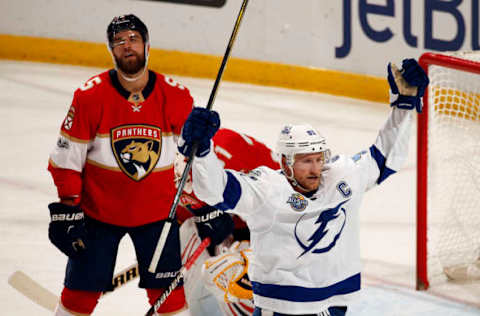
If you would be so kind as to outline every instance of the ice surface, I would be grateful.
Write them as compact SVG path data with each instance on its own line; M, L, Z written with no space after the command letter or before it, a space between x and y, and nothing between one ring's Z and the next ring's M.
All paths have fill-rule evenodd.
M62 287L66 258L49 243L47 236L49 218L47 204L56 199L56 190L46 169L49 154L56 142L60 125L68 110L75 89L101 69L22 62L0 61L0 134L2 144L0 182L0 293L1 315L50 315L51 313L34 304L7 284L8 277L16 270L21 270L58 295ZM361 248L366 270L363 276L364 289L360 300L351 306L352 315L480 315L480 293L463 293L459 290L450 288L439 295L448 296L450 300L414 291L415 229L415 131L412 130L411 153L406 167L379 187L368 193L361 209ZM223 126L250 134L272 146L282 124L288 122L307 122L315 126L324 134L333 152L352 154L370 146L389 111L388 105L337 97L321 94L222 82L214 106L220 114ZM94 315L141 315L148 309L145 291L137 289L135 281L102 299ZM207 103L213 82L208 80L174 77L189 88L199 107ZM136 261L130 240L126 237L122 242L117 263L117 271ZM464 303L476 304L476 308Z

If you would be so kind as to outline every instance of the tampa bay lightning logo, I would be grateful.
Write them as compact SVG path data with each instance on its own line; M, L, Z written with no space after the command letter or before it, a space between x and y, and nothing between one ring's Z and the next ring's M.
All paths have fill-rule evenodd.
M300 217L295 226L294 234L297 241L304 251L298 256L298 258L310 251L313 253L323 253L327 252L335 246L342 232L346 222L346 209L342 206L350 200L345 200L337 205L336 207L323 210L316 218L314 217L307 220L306 213ZM310 232L315 229L314 233L310 235Z

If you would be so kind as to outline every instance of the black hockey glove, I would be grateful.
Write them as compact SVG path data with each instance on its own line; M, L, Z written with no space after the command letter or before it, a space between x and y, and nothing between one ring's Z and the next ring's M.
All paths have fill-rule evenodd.
M188 157L192 150L193 143L198 142L198 149L196 153L196 157L202 157L207 155L210 150L210 141L220 127L220 120L217 112L208 110L206 108L194 107L183 127L181 137L178 142L178 149L181 154Z
M429 83L429 78L425 72L415 59L404 59L402 63L402 69L400 70L393 64L389 62L388 69L388 74L387 78L390 86L390 102L391 106L395 106L401 109L416 109L418 113L421 113L423 105L422 99L425 90Z
M86 249L85 241L86 237L86 231L83 211L77 206L72 206L56 202L48 205L50 211L51 219L49 226L48 235L50 240L58 249L71 258L78 258Z
M208 248L209 253L213 256L214 252L216 246L221 243L233 232L234 224L231 215L208 205L197 209L189 209L194 215L194 219L199 235L202 240L210 236L211 242Z

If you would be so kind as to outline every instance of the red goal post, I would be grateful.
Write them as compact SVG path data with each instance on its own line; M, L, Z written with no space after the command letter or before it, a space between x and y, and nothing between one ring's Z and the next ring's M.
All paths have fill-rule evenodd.
M480 220L480 201L474 195L480 196L474 177L480 174L480 161L474 157L480 156L480 114L480 52L454 56L445 54L425 53L419 59L420 64L428 74L431 82L423 98L424 106L423 111L418 117L417 142L417 272L417 290L427 290L432 283L455 279L458 273L467 279L471 274L469 266L480 257L480 226L475 230L475 226ZM464 192L473 188L474 192ZM457 270L450 270L452 266Z

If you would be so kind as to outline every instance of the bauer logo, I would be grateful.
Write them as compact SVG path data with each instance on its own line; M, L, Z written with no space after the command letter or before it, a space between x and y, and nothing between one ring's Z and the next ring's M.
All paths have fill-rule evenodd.
M294 211L300 212L304 210L305 210L308 205L308 201L304 196L299 193L294 193L288 198L287 202L291 207Z
M174 278L176 277L179 272L180 271L172 271L170 272L162 272L156 273L155 278L157 279Z
M84 217L84 213L82 212L78 212L80 213L59 214L54 214L51 216L51 220L54 221L75 221L82 220Z
M298 256L299 258L307 253L324 253L329 251L335 246L343 231L346 221L346 209L343 205L350 200L345 200L333 208L321 210L318 216L305 216L308 215L312 215L306 213L301 216L295 225L294 234L297 242L303 250Z
M218 217L222 215L224 211L216 210L214 211L213 211L203 215L200 215L194 216L194 222L199 223L209 222L209 221Z
M151 173L158 161L160 155L162 144L162 137L161 129L157 127L148 125L125 125L111 129L111 147L117 162L120 168L127 176L136 181L140 181Z

